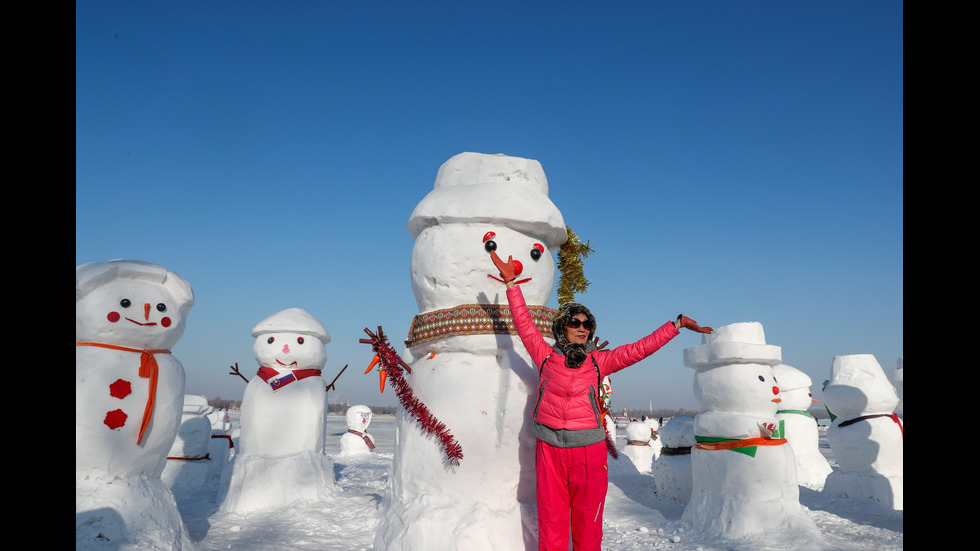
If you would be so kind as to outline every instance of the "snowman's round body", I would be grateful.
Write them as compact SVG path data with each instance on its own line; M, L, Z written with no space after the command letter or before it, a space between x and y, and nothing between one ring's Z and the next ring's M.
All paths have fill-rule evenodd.
M658 432L658 440L663 444L659 454L655 459L652 470L658 492L662 495L680 502L689 502L692 490L692 467L691 454L695 441L693 418L684 416L669 419Z
M340 438L341 457L353 457L371 455L374 444L374 437L366 431L370 425L373 415L369 407L362 405L356 405L349 408L346 413L347 431Z
M184 399L180 426L174 442L167 455L167 463L160 478L177 494L185 488L197 489L211 485L217 481L212 475L218 473L223 465L216 465L220 459L210 455L212 439L211 421L206 415L213 410L204 396L186 395Z
M622 448L623 454L629 458L639 472L647 474L651 472L654 459L655 459L655 451L651 444L652 433L649 425L645 422L632 422L627 425L625 429L627 441L626 445Z
M802 485L821 490L828 475L832 472L832 468L826 458L819 450L819 433L816 421L808 412L813 400L810 390L811 379L806 374L791 366L784 364L778 364L772 367L780 389L781 401L775 418L782 424L786 438L793 450L796 462L798 482Z
M498 276L488 255L489 240L503 260L511 257L523 265L521 288L530 310L541 313L551 293L555 269L551 248L565 240L564 222L548 198L543 172L536 161L478 154L460 154L441 167L435 188L416 209L408 224L415 241L411 263L412 286L420 312L413 323L402 357L412 368L405 376L415 398L438 419L461 447L463 455L458 466L450 465L442 444L402 408L398 410L394 457L375 546L379 549L422 550L536 549L535 479L532 416L538 380L537 370L517 335L491 323L487 317L507 317L508 307L505 284L488 276Z
M861 500L871 500L897 510L903 510L903 469L904 442L902 421L893 412L898 403L897 393L872 355L852 355L835 357L830 381L823 391L825 405L836 417L828 429L827 438L839 467L827 477L823 492L832 497L843 497Z
M779 362L779 348L765 345L761 324L750 323L717 328L714 333L703 337L708 356L716 355L715 361L690 362L685 349L685 364L695 366L694 393L702 412L695 417L694 430L698 443L692 454L692 493L682 518L696 529L730 538L765 538L770 541L783 537L800 548L806 548L808 542L818 545L820 539L819 530L799 503L799 491L793 449L770 431L779 428L775 417L779 390L775 383L771 365Z
M255 358L262 367L247 385L241 408L241 425L236 454L231 463L231 475L221 507L222 511L244 512L284 506L296 501L311 501L324 499L336 492L332 460L325 453L326 385L320 374L326 360L324 344L329 341L329 335L320 322L301 309L291 308L269 317L253 329Z
M153 549L180 549L189 543L172 494L160 477L179 428L183 406L185 375L181 363L169 352L183 334L187 315L193 304L193 291L184 279L163 267L143 262L124 260L86 264L76 267L76 548L98 545L105 537L122 544L129 542Z

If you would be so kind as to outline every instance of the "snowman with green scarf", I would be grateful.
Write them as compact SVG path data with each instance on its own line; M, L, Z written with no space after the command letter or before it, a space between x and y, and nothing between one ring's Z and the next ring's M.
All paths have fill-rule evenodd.
M776 415L785 432L785 436L792 447L796 461L798 482L802 485L815 489L822 489L827 476L832 472L832 468L827 460L819 450L819 434L816 421L808 411L811 405L818 400L813 398L810 389L812 382L810 377L795 367L780 363L773 366L774 374L779 386L782 400Z
M684 349L684 363L695 370L694 393L701 412L694 419L696 445L692 453L692 494L681 519L697 530L732 539L764 539L770 544L782 541L794 549L821 545L819 530L799 502L799 491L794 454L787 442L776 418L781 397L772 366L781 362L781 347L766 344L762 325L756 321L724 326L702 336L702 345Z

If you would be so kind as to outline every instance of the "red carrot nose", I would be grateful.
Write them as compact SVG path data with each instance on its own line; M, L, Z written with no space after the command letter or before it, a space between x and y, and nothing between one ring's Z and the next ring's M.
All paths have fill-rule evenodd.
M513 260L514 270L515 268L515 275L517 275L521 274L523 270L523 266L522 265L519 261L515 260Z
M144 307L144 316L146 320L148 320L150 308L150 304L145 302Z

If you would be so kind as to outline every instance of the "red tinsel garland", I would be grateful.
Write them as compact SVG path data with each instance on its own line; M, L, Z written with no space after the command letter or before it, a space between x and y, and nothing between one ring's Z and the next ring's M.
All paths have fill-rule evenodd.
M396 394L397 398L408 414L415 418L417 423L422 429L431 434L435 434L441 442L450 465L458 466L463 456L462 448L444 424L440 421L413 395L413 391L403 376L403 368L411 374L411 369L390 345L380 326L376 335L366 328L363 330L372 338L359 340L360 343L370 344L383 370L387 371L387 378Z

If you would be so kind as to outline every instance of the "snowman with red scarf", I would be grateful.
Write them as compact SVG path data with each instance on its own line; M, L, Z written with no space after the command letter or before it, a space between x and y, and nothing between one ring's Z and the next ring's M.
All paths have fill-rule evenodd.
M890 509L903 510L904 466L904 441L902 420L894 412L899 402L896 390L873 355L866 354L836 356L832 362L831 378L823 389L824 402L833 419L827 433L828 442L838 462L838 469L827 475L823 493L833 498L845 498L877 502Z
M135 546L144 549L186 550L191 545L171 491L161 479L167 455L177 436L183 407L185 380L183 366L170 352L184 332L187 317L194 301L192 289L183 277L161 266L135 260L115 260L107 262L88 263L76 267L76 549Z
M221 510L243 512L286 505L299 500L319 500L336 492L332 460L324 452L327 387L321 375L327 357L324 345L330 341L329 333L320 321L303 309L290 308L269 316L252 329L254 355L260 366L257 373L248 383L241 406L241 428L236 456L232 459L231 472Z

